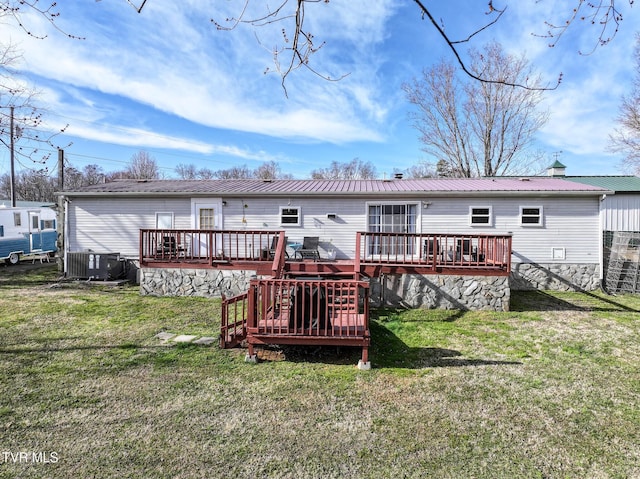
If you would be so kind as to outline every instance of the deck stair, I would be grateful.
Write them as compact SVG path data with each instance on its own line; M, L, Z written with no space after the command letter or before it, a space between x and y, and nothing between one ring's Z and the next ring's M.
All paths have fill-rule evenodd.
M248 358L256 358L255 346L270 344L321 345L353 346L362 348L362 358L359 363L359 368L369 369L368 349L370 342L369 319L368 282L361 280L359 271L345 272L287 273L281 268L273 267L273 277L252 280L248 291L230 298L223 297L220 342L221 348L231 348L246 341L248 348ZM276 257L274 265L278 262Z

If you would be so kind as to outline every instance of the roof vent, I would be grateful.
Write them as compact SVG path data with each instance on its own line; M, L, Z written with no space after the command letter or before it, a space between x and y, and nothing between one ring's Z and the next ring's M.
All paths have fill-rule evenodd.
M520 178L520 181L526 182L530 181L530 178L529 178L524 177Z
M263 182L268 183L272 182L273 180L273 178L263 178Z
M403 179L403 173L396 173L395 172L394 177L396 180L400 180Z

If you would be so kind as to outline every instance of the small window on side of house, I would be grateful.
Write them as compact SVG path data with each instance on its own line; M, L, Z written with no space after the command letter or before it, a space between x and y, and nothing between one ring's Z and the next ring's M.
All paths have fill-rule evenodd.
M540 206L520 206L520 225L530 227L539 227L543 225L543 208Z
M15 212L13 216L14 216L14 226L19 227L17 226L21 226L21 213L17 212Z
M470 226L492 226L492 206L471 206L469 212L470 210Z
M301 226L301 211L300 207L287 206L285 207L280 207L280 226Z

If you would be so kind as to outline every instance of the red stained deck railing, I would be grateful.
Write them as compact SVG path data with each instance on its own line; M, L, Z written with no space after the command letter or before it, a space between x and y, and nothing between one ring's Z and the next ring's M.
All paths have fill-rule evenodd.
M369 283L365 281L351 280L319 279L257 279L251 281L247 310L247 338L249 345L249 354L253 356L253 344L311 344L359 346L363 348L362 362L368 362L368 347L370 342L369 319Z
M140 262L144 265L179 263L211 265L243 261L273 263L274 275L279 276L284 268L284 231L244 230L212 230L152 229L140 229Z
M243 293L229 298L222 296L222 305L220 343L220 348L229 348L237 345L246 338L247 333L248 299L249 291Z
M356 234L356 254L352 261L351 271L375 275L376 266L392 273L394 268L399 272L409 272L413 270L422 273L508 275L511 269L512 235L382 233L360 232ZM236 269L250 269L248 263L260 264L262 269L277 278L281 278L287 269L293 270L292 262L287 266L285 237L283 231L239 230L166 230L144 229L140 231L140 264L147 267L165 267L189 265L196 267L210 267L223 266ZM320 273L323 263L322 258L311 265L304 268L310 273L313 265ZM340 260L336 267L346 268L349 260Z
M512 239L511 235L447 234L380 233L361 232L357 233L356 254L357 267L369 265L386 265L424 267L435 272L451 270L461 270L496 271L506 275L510 272Z

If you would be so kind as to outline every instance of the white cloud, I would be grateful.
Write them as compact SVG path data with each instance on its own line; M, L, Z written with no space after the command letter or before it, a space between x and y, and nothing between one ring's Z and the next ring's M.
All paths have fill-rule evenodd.
M231 33L215 31L208 21L212 13L188 4L156 0L138 16L130 7L100 5L86 8L85 17L70 17L64 27L76 33L79 25L86 29L86 40L74 41L53 32L43 41L28 38L23 42L28 68L37 75L111 95L121 96L204 126L262 134L275 137L339 143L354 141L378 141L382 138L378 130L388 108L380 102L375 83L375 64L352 75L342 82L322 82L317 76L295 72L295 84L289 85L290 99L286 99L277 77L267 78L259 74L271 58L256 42L253 29L241 28ZM383 2L376 8L365 8L362 0L356 5L346 2L317 10L337 12L330 28L352 33L343 35L347 41L362 41L363 27L367 29L369 41L380 41L389 11ZM276 36L275 29L264 27L257 30L262 37ZM359 11L361 16L360 29L354 31L354 13ZM103 15L111 19L108 24L97 24ZM39 28L47 28L46 23L37 22ZM360 55L359 60L366 64L368 59ZM318 18L317 22L327 22L327 18Z

